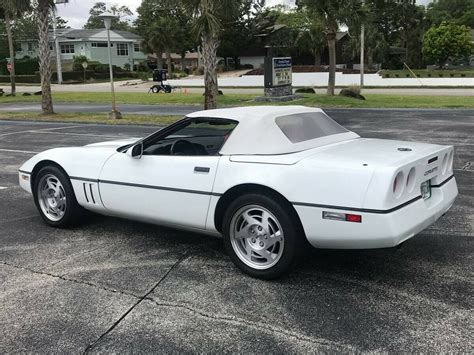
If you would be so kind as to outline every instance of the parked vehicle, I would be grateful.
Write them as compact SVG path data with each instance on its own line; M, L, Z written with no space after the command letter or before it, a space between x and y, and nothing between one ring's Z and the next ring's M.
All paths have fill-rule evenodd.
M80 220L82 209L94 212L223 236L226 248L234 263L243 271L255 277L270 279L280 276L289 270L299 253L308 243L314 247L352 249L395 247L429 226L449 210L458 194L457 185L453 173L453 147L422 143L363 138L339 125L319 109L299 106L261 106L201 111L190 114L181 120L145 138L103 142L80 147L56 148L38 154L27 161L18 172L21 187L31 193L44 221L54 227L66 227Z

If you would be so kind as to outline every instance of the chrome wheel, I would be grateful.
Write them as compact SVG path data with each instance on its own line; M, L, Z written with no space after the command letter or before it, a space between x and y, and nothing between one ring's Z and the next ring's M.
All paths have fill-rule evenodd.
M230 225L230 239L232 247L239 259L251 268L261 270L268 269L275 265L280 259L283 253L284 245L284 234L280 224L276 217L269 210L257 205L251 205L240 208L233 216Z
M65 213L67 204L66 203L66 195L65 190L59 179L55 176L51 174L42 176L37 186L37 196L40 208L44 215L51 221L56 222L62 219Z

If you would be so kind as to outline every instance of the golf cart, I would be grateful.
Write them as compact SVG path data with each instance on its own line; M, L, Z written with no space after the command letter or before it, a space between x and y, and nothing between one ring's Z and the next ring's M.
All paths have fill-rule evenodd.
M167 80L167 70L163 69L157 69L153 70L153 81L155 82L159 82L159 84L156 84L152 86L149 90L149 92L158 93L161 91L165 93L171 93L172 91L172 87L168 84L164 84L163 82Z

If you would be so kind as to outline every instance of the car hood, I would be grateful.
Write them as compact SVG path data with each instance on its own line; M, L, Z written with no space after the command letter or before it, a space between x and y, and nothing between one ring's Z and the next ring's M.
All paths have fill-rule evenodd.
M141 138L128 138L126 139L116 140L100 142L86 145L85 147L93 147L110 148L114 148L116 149L122 146L128 145L136 142Z

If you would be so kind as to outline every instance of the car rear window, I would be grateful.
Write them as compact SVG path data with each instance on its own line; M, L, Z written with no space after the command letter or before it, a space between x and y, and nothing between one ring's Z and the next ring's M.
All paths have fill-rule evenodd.
M277 125L289 140L293 143L297 143L322 137L342 133L348 132L345 128L341 126L324 113L320 112L308 112L277 117L275 121Z

